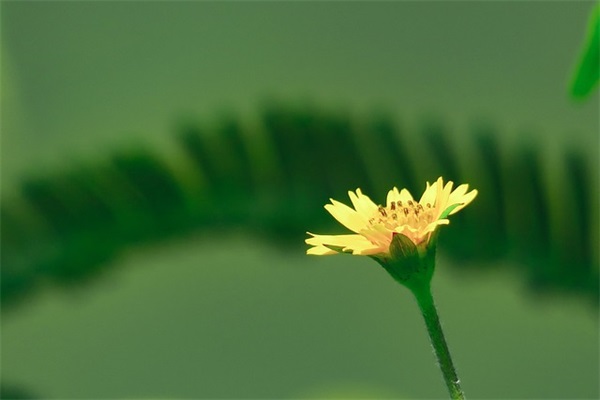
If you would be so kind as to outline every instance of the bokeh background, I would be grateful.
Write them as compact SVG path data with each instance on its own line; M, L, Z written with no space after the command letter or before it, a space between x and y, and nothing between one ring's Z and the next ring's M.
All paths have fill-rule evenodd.
M409 294L367 257L306 257L305 232L343 232L322 207L330 197L347 202L346 191L359 187L380 203L391 186L407 187L416 193L440 175L480 190L475 202L443 229L434 288L446 334L469 398L598 398L598 193L599 119L597 90L582 99L569 96L569 85L582 53L594 2L5 2L1 2L2 198L2 398L444 398L446 394L418 310Z

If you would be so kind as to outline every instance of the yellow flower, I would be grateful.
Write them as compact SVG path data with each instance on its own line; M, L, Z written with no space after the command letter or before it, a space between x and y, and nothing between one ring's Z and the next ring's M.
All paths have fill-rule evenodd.
M407 189L399 190L395 187L388 193L386 206L377 205L359 189L354 192L350 191L349 196L354 209L333 199L325 207L332 216L355 234L339 235L319 235L308 232L312 237L305 240L312 247L307 250L307 254L318 255L327 255L341 252L350 252L355 255L388 255L394 234L402 234L418 247L427 247L434 233L439 225L450 224L446 217L459 211L471 202L477 195L477 190L468 191L468 184L462 184L452 191L453 182L444 183L441 177L431 186L428 182L424 192L419 201L415 201Z
M441 176L433 185L427 184L425 191L418 202L414 200L408 190L394 188L388 192L386 206L377 205L359 189L348 193L354 209L332 199L325 207L337 220L354 233L345 235L319 235L308 233L311 237L305 240L311 247L307 250L307 254L320 255L335 254L339 252L350 252L356 255L366 255L378 262L390 275L396 281L410 290L413 294L424 317L429 334L452 399L465 399L445 341L431 292L431 283L435 268L435 259L437 235L437 227L450 223L446 217L459 211L471 202L477 195L477 190L468 191L468 185L464 184L452 191L453 183L449 181L445 186Z

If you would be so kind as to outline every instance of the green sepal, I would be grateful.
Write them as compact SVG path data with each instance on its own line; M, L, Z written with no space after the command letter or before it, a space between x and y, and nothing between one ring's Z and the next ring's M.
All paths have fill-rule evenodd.
M379 263L396 281L412 290L423 285L429 285L433 274L435 263L435 244L430 242L431 247L418 248L407 236L399 233L395 233L389 247L389 255L384 256L378 255L370 257Z
M396 259L398 260L403 259L409 264L418 264L418 251L416 245L408 237L403 234L399 233L394 233L392 240L389 247L389 252L392 259Z
M446 208L441 214L438 219L443 219L447 217L452 211L462 204L463 203L456 203Z
M348 250L344 250L344 246L337 246L333 245L323 244L323 246L331 250L335 251L339 253L352 253L352 250L346 249Z

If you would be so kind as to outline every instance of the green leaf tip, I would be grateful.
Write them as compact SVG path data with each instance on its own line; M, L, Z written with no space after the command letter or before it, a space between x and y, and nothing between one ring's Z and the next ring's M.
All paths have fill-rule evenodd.
M452 211L462 204L463 203L457 203L448 207L443 211L438 219L443 219L449 216Z
M579 100L585 99L598 85L600 77L600 4L596 4L593 10L588 24L587 35L582 49L580 52L579 59L571 80L570 89L570 93L573 98Z

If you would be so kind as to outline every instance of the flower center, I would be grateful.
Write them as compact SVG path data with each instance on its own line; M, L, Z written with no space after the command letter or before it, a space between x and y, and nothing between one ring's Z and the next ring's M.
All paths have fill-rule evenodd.
M393 202L387 207L379 206L377 211L373 217L369 219L369 225L384 225L388 230L393 230L400 226L407 225L417 229L424 228L434 220L434 209L430 203L426 203L425 206L417 202L410 200L404 203L401 201Z

